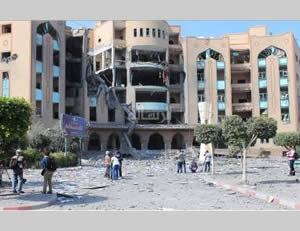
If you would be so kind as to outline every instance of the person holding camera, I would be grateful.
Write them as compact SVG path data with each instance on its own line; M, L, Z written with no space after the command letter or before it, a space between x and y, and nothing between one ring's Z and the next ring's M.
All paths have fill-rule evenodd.
M22 187L23 183L27 180L23 179L23 170L25 166L25 162L24 157L20 154L22 154L22 150L21 149L17 149L16 151L16 155L11 158L9 167L13 170L13 176L12 187L13 193L24 193L24 191L22 191Z

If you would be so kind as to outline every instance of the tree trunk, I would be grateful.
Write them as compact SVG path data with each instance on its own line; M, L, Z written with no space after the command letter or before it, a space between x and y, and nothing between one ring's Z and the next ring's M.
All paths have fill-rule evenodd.
M247 171L246 159L247 153L247 149L245 148L243 148L243 163L242 178L242 182L245 184L247 184L247 173L246 169Z
M215 165L214 156L215 148L213 144L212 145L212 151L211 166L211 174L214 175L215 175Z

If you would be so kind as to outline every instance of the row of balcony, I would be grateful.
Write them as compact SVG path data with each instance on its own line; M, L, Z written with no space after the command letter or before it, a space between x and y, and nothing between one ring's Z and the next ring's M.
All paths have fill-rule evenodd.
M251 83L239 83L235 84L231 84L232 90L236 92L238 92L251 91L252 85ZM267 80L265 79L259 79L259 88L267 88ZM217 90L224 90L225 88L225 81L217 81ZM288 78L280 78L280 86L283 87L289 86L288 85ZM198 90L202 90L205 89L205 81L202 80L198 80Z
M217 81L217 89L220 90L224 90L225 88L225 82L224 80L221 80ZM205 81L199 80L198 81L198 90L201 90L205 88Z
M43 100L43 93L42 89L40 89L36 88L35 93L36 100L41 101ZM52 92L52 102L55 103L60 103L60 93L56 92Z
M216 65L217 69L223 69L225 68L225 64L224 61L216 61ZM205 67L205 61L199 61L201 62L197 62L197 69L204 69Z
M266 65L266 59L258 59L258 67L265 67ZM284 66L287 65L287 58L279 58L279 64L280 66Z
M250 63L245 62L243 63L235 63L231 64L231 70L235 72L235 71L239 72L240 71L249 71L250 69ZM258 59L258 67L266 67L266 59ZM284 66L287 65L287 58L279 58L279 64L280 66ZM217 61L217 69L224 69L225 66L224 61ZM204 69L205 67L205 62L203 61L201 61L197 63L197 68L200 69Z
M53 77L59 77L60 75L60 67L58 66L53 65L52 72ZM42 73L43 71L43 63L39 61L36 61L36 72L38 73Z
M43 37L42 35L37 33L36 36L36 44L38 45L42 45L43 43ZM57 51L58 51L60 50L59 43L57 40L53 40L53 49Z
M280 85L281 87L285 87L288 86L288 78L284 77L280 78ZM265 79L259 79L259 88L267 88L267 80Z

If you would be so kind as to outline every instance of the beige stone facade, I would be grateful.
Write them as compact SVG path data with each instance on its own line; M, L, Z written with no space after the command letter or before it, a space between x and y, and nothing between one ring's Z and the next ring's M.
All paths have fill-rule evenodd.
M200 122L198 107L198 102L208 102L211 123L220 123L225 116L237 114L245 119L265 113L278 121L278 131L299 131L300 127L299 99L300 52L292 32L288 32L280 35L269 35L265 26L252 27L245 33L224 35L219 38L201 38L193 37L181 38L181 28L177 26L169 26L166 21L120 21L100 21L91 29L73 29L65 26L65 21L0 21L0 51L2 60L0 64L0 94L12 97L23 97L35 107L34 120L43 122L47 128L59 122L59 114L65 113L84 117L88 121L89 131L84 144L85 151L103 151L107 149L126 149L122 132L126 131L127 117L121 107L114 110L109 108L103 91L96 97L88 97L89 90L86 78L87 58L92 57L94 71L101 76L109 87L113 89L121 104L130 106L136 114L138 123L129 138L134 148L141 150L153 149L158 150L187 148L193 145L193 127ZM251 152L270 152L275 155L281 155L283 150L275 146L271 140L259 141Z
M65 22L61 21L58 22L54 21L50 22L36 21L1 21L0 24L1 31L0 36L0 50L1 54L0 71L1 76L0 87L0 95L6 95L12 97L22 97L32 104L35 109L34 121L40 121L47 127L51 127L59 121L59 115L65 111L65 54ZM2 86L4 82L8 89ZM7 81L3 81L5 74ZM5 28L11 28L5 31Z

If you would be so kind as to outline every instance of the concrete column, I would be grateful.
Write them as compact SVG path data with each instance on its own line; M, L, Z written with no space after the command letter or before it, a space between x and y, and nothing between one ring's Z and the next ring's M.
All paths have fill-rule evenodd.
M103 54L107 51L105 51L99 54L102 56L102 60L100 61L102 61L101 66L100 70L101 68L101 70L104 69L105 65L105 55Z

